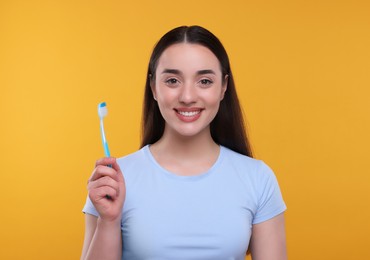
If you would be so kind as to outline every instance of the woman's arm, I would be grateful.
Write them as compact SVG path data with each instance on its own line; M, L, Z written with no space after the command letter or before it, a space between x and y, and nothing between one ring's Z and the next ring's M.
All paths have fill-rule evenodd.
M83 246L81 257L80 259L83 260L86 258L87 252L89 248L95 232L97 224L97 217L94 216L89 214L85 214L85 230Z
M85 219L85 235L83 248L81 258L81 260L89 260L98 259L111 260L109 259L116 260L121 259L122 249L122 238L121 234L120 221L108 222L89 214L86 214Z
M99 214L99 218L89 214L85 214L85 235L82 253L81 260L92 260L96 259L113 260L120 260L122 255L121 217L123 205L125 198L125 185L122 173L119 166L114 158L104 158L98 161L88 184L89 197L95 208Z
M253 225L252 229L251 248L250 246L252 258L254 260L287 260L286 244L285 227L284 213L283 213L271 219L261 223Z

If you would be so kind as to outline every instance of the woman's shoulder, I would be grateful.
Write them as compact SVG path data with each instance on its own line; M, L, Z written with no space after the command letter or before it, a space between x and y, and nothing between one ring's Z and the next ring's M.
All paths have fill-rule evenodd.
M248 156L237 152L226 147L225 146L221 146L221 148L223 151L224 155L227 159L232 161L234 163L240 163L244 165L244 166L253 167L257 167L262 163L264 163L261 160L254 158Z
M145 146L141 148L140 149L128 154L121 157L117 159L117 163L121 166L121 165L125 165L136 164L141 162L146 159L146 151L148 148L148 146Z
M271 178L274 174L271 168L262 160L254 158L241 154L230 149L226 147L222 147L224 154L225 159L227 160L227 164L242 176L249 178Z

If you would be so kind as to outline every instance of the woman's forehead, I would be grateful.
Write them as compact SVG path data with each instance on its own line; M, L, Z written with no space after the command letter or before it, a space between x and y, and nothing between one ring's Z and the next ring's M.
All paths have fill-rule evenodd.
M157 72L161 73L163 70L174 69L182 71L190 71L209 70L220 71L220 65L218 60L211 50L204 46L199 44L183 43L174 44L165 49L159 59L157 67Z

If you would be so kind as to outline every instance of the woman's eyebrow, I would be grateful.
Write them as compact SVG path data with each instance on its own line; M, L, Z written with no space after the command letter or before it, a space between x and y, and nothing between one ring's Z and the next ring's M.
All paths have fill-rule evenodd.
M162 72L162 74L166 74L166 73L179 75L182 74L180 70L174 69L164 69Z
M175 69L164 69L162 72L162 74L166 74L166 73L178 75L180 75L183 73L179 70ZM209 69L204 69L206 70L201 70L197 71L196 75L212 74L216 74L213 70Z
M205 70L201 70L197 72L198 75L211 74L216 74L213 70L207 69Z

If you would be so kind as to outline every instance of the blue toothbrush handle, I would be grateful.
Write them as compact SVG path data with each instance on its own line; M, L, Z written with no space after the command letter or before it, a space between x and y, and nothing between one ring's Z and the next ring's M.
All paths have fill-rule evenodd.
M108 157L110 157L110 153L109 149L108 144L106 141L103 145L104 147L105 156ZM107 166L112 168L112 165L108 164L110 165L107 165Z
M100 127L102 140L104 151L104 153L106 157L110 157L110 151L108 146L108 142L106 140L103 121L101 118L100 123ZM112 165L107 165L108 167L112 167Z
M104 148L104 152L106 157L110 157L110 151L109 150L108 143L106 142L103 143Z

